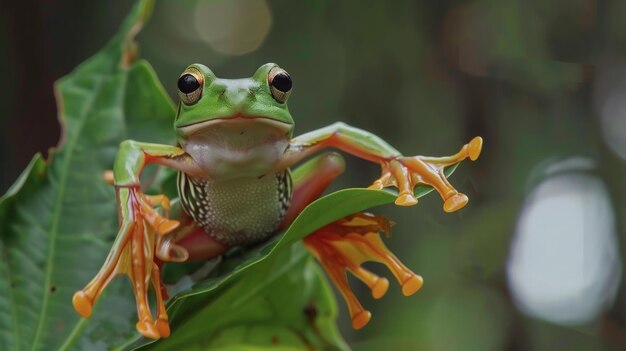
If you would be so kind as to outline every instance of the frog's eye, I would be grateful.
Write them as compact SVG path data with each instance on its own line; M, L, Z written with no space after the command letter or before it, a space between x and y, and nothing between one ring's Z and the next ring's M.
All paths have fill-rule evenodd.
M185 72L179 77L177 85L178 89L178 94L180 98L186 105L190 105L194 104L199 100L201 96L204 83L204 77L201 73L191 69Z
M268 74L268 82L270 89L272 95L274 99L280 103L285 103L291 91L292 87L292 81L290 75L284 70L278 67L273 67Z

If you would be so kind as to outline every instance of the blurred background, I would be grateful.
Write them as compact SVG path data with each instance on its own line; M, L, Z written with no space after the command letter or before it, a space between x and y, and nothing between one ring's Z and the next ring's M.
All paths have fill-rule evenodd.
M372 322L360 332L352 331L343 301L339 300L341 329L354 350L626 350L626 291L622 276L624 266L626 198L626 0L533 0L345 1L311 0L305 1L271 0L157 1L154 16L140 36L141 55L152 63L165 87L174 97L176 78L190 62L206 63L221 78L249 77L264 62L277 62L291 74L295 86L289 104L300 134L340 120L374 132L407 154L447 155L478 134L486 140L483 153L476 163L465 162L452 177L453 185L470 196L470 205L456 214L445 214L439 197L430 194L415 208L384 207L376 210L397 222L388 245L407 265L426 279L420 293L405 299L395 285L382 301L372 301L365 286L352 282L365 306L373 312ZM45 152L60 139L52 84L107 43L133 2L44 0L0 1L0 73L2 78L0 132L0 187L4 193L36 151ZM334 187L367 186L379 173L379 168L348 156L348 170ZM374 264L367 268L387 274Z

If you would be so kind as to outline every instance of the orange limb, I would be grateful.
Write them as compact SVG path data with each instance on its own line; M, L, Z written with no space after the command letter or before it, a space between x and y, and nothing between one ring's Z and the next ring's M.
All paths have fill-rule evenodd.
M82 317L87 317L91 315L93 306L104 289L115 276L121 274L127 274L132 284L137 305L138 321L136 325L137 330L145 337L156 339L169 335L167 324L167 317L163 304L163 287L160 280L158 267L154 261L154 256L162 237L179 225L178 221L170 220L160 215L152 206L160 205L166 214L169 210L170 206L168 198L162 195L148 196L140 193L138 187L120 187L116 189L119 195L121 216L123 220L113 246L108 256L100 270L90 283L83 289L75 293L73 297L73 306ZM159 314L156 323L153 318L148 301L147 291L151 280L157 296L157 305Z
M138 321L135 328L145 337L153 339L157 339L161 336L154 322L148 301L147 292L147 282L151 277L152 262L145 255L146 238L142 234L146 229L143 221L139 221L134 224L135 228L135 235L133 235L131 240L130 255L131 264L130 271L127 272L132 284L137 306Z
M153 263L152 272L152 279L153 289L155 290L157 310L157 319L155 323L155 326L161 338L165 338L169 337L171 332L170 327L168 321L168 317L164 302L164 298L167 298L167 295L162 293L164 290L160 275L160 271L159 266L155 263Z
M155 231L160 237L171 232L179 226L180 222L176 220L171 220L167 218L171 206L168 198L164 195L152 195L138 194L143 197L145 201L140 202L143 215L146 221ZM163 209L163 214L159 214L154 208L155 206L159 206Z
M176 233L172 236L171 241L170 248L181 252L185 252L186 258L182 261L193 261L208 260L216 257L227 251L231 247L215 240L201 228L194 223L193 223L187 227L184 232Z
M420 289L423 283L421 276L417 275L403 265L399 259L387 249L380 237L380 232L388 234L392 225L386 218L366 213L360 213L345 218L321 228L304 239L305 246L313 253L339 290L347 304L352 320L353 328L360 329L368 323L371 317L371 313L365 310L349 286L346 273L348 271L366 284L371 291L373 297L377 299L383 297L387 291L389 284L388 280L377 275L360 266L365 262L372 261L382 263L391 271L402 288L402 292L406 296L412 295Z

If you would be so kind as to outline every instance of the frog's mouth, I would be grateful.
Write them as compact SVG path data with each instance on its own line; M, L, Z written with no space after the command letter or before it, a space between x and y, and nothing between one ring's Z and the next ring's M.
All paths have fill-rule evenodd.
M278 133L287 134L292 129L292 125L290 124L265 117L249 117L236 116L232 117L217 118L177 127L177 128L181 134L188 137L217 127L226 127L245 128L257 126L269 127L271 129L275 129Z
M205 168L212 179L229 179L234 177L257 176L267 173L285 151L289 143L289 135L292 125L264 117L245 117L238 116L234 117L214 119L184 126L178 128L179 133L184 136L185 141L180 144L201 168Z

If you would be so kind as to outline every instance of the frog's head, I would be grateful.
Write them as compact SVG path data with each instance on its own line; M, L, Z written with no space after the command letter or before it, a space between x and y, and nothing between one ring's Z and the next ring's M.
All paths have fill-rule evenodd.
M286 138L291 136L294 123L287 106L287 100L292 87L292 82L288 73L277 65L270 62L260 67L251 78L241 79L218 79L211 70L202 64L195 64L188 66L178 79L178 93L180 100L175 125L178 140L183 145L192 138L200 134L204 134L218 126L222 128L231 125L247 126L249 130L266 130L276 135L281 135Z

